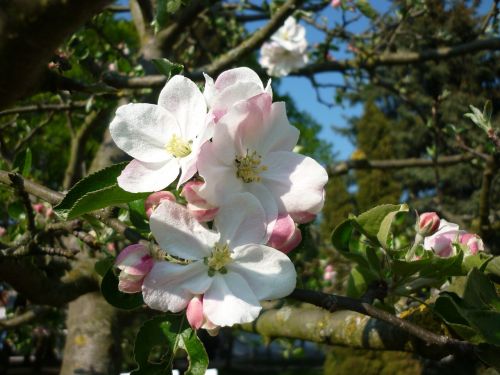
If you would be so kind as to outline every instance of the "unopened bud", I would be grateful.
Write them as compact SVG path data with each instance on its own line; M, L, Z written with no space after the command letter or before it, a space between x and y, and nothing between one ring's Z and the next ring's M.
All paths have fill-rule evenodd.
M154 264L154 261L146 247L139 244L135 244L129 246L122 250L116 259L115 264L116 267L121 270L119 277L119 282L118 289L125 293L136 293L141 291L143 280L152 268Z
M186 311L186 316L188 321L190 325L193 329L197 330L201 328L204 322L203 307L203 301L201 296L194 296L188 304Z
M292 218L288 215L279 215L274 226L273 231L267 244L272 247L286 253L284 254L288 253L300 244L302 237L300 230L296 227L295 223Z
M218 212L218 208L210 204L203 198L199 194L199 190L204 183L204 182L197 180L193 180L186 183L183 188L181 194L188 202L186 206L187 208L199 222L205 222L212 221L217 213Z
M440 223L440 219L436 212L425 212L420 215L418 221L418 225L417 232L424 237L429 236L433 234L439 229Z
M145 209L147 218L149 219L153 212L156 208L162 201L169 200L175 202L176 200L175 195L168 191L159 191L154 193L148 196L148 197L145 201Z
M472 255L476 254L480 251L484 251L484 244L482 240L477 234L466 233L460 236L460 243L466 245L467 247L470 251Z

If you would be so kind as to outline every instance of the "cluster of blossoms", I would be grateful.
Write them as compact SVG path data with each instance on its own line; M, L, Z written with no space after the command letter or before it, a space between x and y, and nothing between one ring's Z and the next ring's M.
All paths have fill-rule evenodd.
M256 73L248 68L236 68L222 73L215 81L207 75L203 94L194 83L183 76L174 76L161 91L157 105L147 104L129 104L119 108L110 126L110 132L116 144L133 158L118 178L118 185L129 192L154 192L144 203L151 231L162 250L153 252L140 244L128 246L117 256L116 265L120 269L119 290L130 293L142 292L145 303L154 309L173 312L185 311L192 327L210 329L256 320L261 308L260 301L285 297L294 289L296 281L295 268L286 254L301 242L301 234L296 224L311 221L322 208L327 174L324 168L311 158L293 152L300 132L289 124L284 103L272 101L271 85L264 86ZM187 205L180 205L172 193L163 190L175 181Z
M296 22L295 18L289 17L281 28L272 36L270 41L263 44L260 51L261 55L259 62L263 68L267 71L268 75L278 77L287 75L291 72L300 68L306 65L308 61L307 48L306 31L304 27Z
M417 225L418 236L423 237L423 245L424 249L434 251L434 253L441 257L449 257L456 254L456 245L460 246L464 249L465 255L475 255L480 251L484 251L484 245L482 239L476 234L470 233L459 229L459 225L452 223L440 218L435 212L427 212L420 215Z

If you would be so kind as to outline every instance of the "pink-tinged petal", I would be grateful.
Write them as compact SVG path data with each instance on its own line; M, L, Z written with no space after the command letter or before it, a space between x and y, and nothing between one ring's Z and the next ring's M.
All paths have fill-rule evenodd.
M150 194L145 201L144 205L146 216L149 218L153 212L160 203L165 200L176 201L176 199L175 195L168 191L160 191Z
M166 151L165 146L173 134L179 134L180 130L176 120L168 111L158 106L150 104L128 104L117 109L116 115L110 125L110 132L113 139L117 146L134 158L144 162L160 162L168 160L171 156Z
M168 110L175 118L179 125L181 137L186 140L194 140L197 135L201 132L205 125L205 119L207 111L205 100L202 94L194 82L187 78L179 75L176 75L170 79L160 93L158 101L158 105Z
M201 328L204 322L203 307L202 297L198 296L194 296L191 300L188 305L186 311L186 317L190 325L193 329L197 330Z
M233 259L234 261L226 266L229 272L237 273L244 278L253 292L259 300L263 300L281 298L287 296L294 290L296 283L296 272L293 264L286 254L264 245L250 244L234 249Z
M153 265L153 260L150 255L148 250L145 246L138 244L127 246L118 256L115 261L115 265L125 274L136 276L144 276L149 272Z
M280 248L276 248L279 250L286 254L287 254L293 250L297 247L298 247L302 240L302 236L301 232L299 228L296 228L292 237L284 244Z
M133 160L127 165L118 178L118 185L124 190L135 193L142 192L150 192L163 190L173 182L177 177L179 173L179 164L177 159L171 159L167 161L159 163L144 163L137 160Z
M220 326L231 326L235 324L247 323L256 319L261 310L261 307L257 298L243 277L233 272L229 272L224 275L218 273L213 276L213 282L211 286L205 294L203 304L206 317L213 323Z
M211 111L214 115L217 122L224 116L233 105L241 101L245 101L264 92L261 82L260 85L253 82L239 82L238 84L225 88L217 93L213 98Z
M285 214L280 214L277 219L274 226L273 231L267 245L276 249L279 249L285 245L291 238L294 235L296 227L295 223L289 215Z
M251 243L261 243L266 235L266 218L264 210L256 197L249 193L233 194L219 209L214 221L217 229L221 235L221 241L229 243L230 248L234 248L241 245Z
M290 214L294 221L300 224L302 224L310 222L316 219L317 215L309 212L291 212ZM321 210L321 209L320 207L318 211L317 209L313 207L312 209L315 213ZM319 204L322 208L324 201L324 200Z
M175 264L163 261L156 263L144 280L142 288L143 296L145 303L150 307L162 311L178 312L186 308L193 296L197 294L203 294L210 286L212 282L211 278L207 275L207 269L202 262L196 262L186 265Z
M214 82L213 78L208 75L204 73L203 74L203 75L205 79L205 84L204 88L203 95L205 98L208 107L211 108L212 103L214 95L216 94L216 91Z
M283 102L277 102L272 104L271 111L268 121L271 125L268 135L265 139L266 143L265 148L266 152L277 151L292 151L297 144L299 138L300 132L298 129L290 125L286 112L286 104Z
M210 255L214 244L218 241L219 235L201 225L189 211L185 207L173 202L165 201L159 205L150 218L150 227L156 240L162 249L166 250L170 254L184 259L193 260L199 260Z
M271 191L264 185L260 183L249 183L245 185L245 190L250 193L254 195L259 201L261 205L264 210L266 217L265 221L267 226L267 233L263 243L267 242L271 235L277 218L278 218L278 203L276 199L273 195Z
M187 208L192 214L196 219L197 221L202 222L206 222L213 221L218 212L219 208L210 208L208 209L204 208L200 208L200 206L188 203L186 206Z
M188 182L184 185L180 194L183 197L190 203L194 204L199 203L203 204L207 203L206 200L201 197L200 198L199 192L200 188L204 185L204 182L199 180L193 180Z
M226 88L231 86L236 85L241 82L252 82L258 84L263 87L261 80L257 73L251 69L247 67L238 67L240 68L235 68L225 71L218 76L215 82L215 86L216 90L220 91Z
M291 152L277 151L268 154L261 163L269 168L261 173L262 181L278 201L279 209L279 213L286 212L291 213L302 212L316 213L321 210L324 200L324 187L328 180L328 176L326 171L321 165L311 158Z
M137 276L129 275L123 272L119 276L118 288L121 292L126 293L137 293L141 292L142 288L143 281L145 276Z

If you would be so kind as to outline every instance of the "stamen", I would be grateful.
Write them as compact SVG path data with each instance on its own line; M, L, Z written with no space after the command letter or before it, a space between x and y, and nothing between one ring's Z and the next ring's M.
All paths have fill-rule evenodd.
M236 173L237 177L242 179L245 183L254 182L260 182L261 180L260 173L267 170L267 166L261 166L261 161L262 157L254 151L251 154L247 149L247 154L244 156L237 156L235 160L237 171Z
M231 254L229 247L226 242L226 244L216 244L213 251L211 256L205 259L205 264L207 264L209 268L209 275L212 276L216 273L214 272L226 273L227 271L224 267L232 261Z
M191 141L186 141L174 134L167 144L165 146L166 151L171 154L176 158L180 158L188 156L191 152Z

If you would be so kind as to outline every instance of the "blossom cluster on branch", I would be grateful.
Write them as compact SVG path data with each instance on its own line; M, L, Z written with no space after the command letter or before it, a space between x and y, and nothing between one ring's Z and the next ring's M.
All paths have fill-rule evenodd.
M119 289L129 293L142 292L145 303L154 309L173 312L186 311L188 320L194 329L205 328L212 331L219 327L250 322L256 319L261 309L260 301L285 297L295 289L296 275L294 266L286 254L301 242L301 234L296 224L312 221L322 208L324 201L324 186L328 179L326 170L313 159L293 152L299 137L299 131L289 123L284 102L273 102L271 84L264 86L256 73L248 68L237 68L223 72L215 81L207 75L203 94L194 82L182 76L173 76L159 95L158 104L128 104L119 108L110 126L111 135L118 146L134 158L118 177L119 187L130 192L155 192L146 201L146 212L149 219L151 232L162 250L154 252L142 245L132 245L123 250L115 262L120 271ZM179 204L172 193L163 190L175 181L187 205Z

